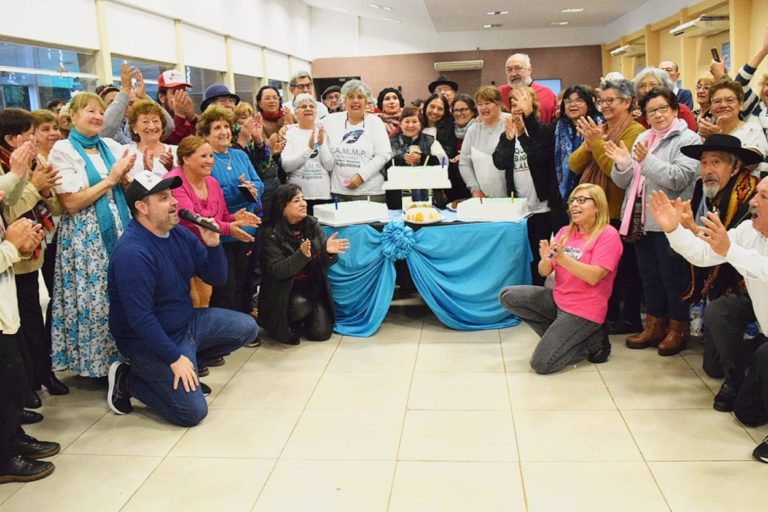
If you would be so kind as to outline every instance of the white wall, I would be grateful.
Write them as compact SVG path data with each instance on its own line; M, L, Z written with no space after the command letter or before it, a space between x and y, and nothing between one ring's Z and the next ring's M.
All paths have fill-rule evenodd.
M19 2L7 3L0 18L0 34L12 38L41 42L41 46L51 45L56 46L73 47L78 49L97 50L99 45L95 0L68 0L65 5L61 0L35 0L34 4Z

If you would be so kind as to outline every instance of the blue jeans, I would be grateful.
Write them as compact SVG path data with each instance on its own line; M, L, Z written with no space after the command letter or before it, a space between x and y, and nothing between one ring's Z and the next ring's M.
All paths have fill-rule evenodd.
M177 389L173 389L174 376L170 366L154 353L147 352L139 354L133 354L128 358L132 369L127 380L127 389L130 395L138 399L154 410L169 422L185 427L194 426L204 419L208 410L207 403L199 386L193 391L187 392L180 382ZM181 352L192 361L197 370L197 358L208 360L228 354L256 338L259 328L253 317L239 312L218 308L195 309L189 327L188 333L179 345Z

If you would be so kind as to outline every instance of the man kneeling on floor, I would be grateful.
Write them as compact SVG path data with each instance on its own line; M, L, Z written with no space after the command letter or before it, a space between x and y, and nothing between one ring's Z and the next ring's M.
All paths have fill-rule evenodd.
M680 225L685 206L681 201L671 202L662 192L653 192L650 208L659 225L666 233L672 248L696 266L709 266L728 263L744 277L746 291L732 296L732 300L715 300L707 308L708 324L712 335L734 358L747 362L739 366L741 374L726 372L726 381L715 399L715 408L722 411L732 410L740 421L750 427L768 423L768 345L765 334L768 330L768 177L758 183L757 193L750 201L751 222L743 222L733 229L726 230L717 213L710 212L701 218L704 226L697 236ZM768 437L753 450L753 456L762 462L768 463ZM747 324L756 320L762 332L749 340L743 339ZM748 368L745 377L743 368Z
M187 229L173 229L179 221L177 203L170 190L181 185L180 177L162 179L146 170L136 175L126 190L126 198L134 217L119 240L111 256L108 277L108 287L110 303L109 326L120 352L127 357L129 363L114 363L109 370L108 406L117 414L127 414L133 410L129 399L134 396L172 423L187 427L197 425L207 414L207 405L197 373L197 359L209 360L228 354L256 338L259 328L251 316L238 312L217 308L193 309L190 297L190 279L195 274L211 285L222 285L227 277L227 261L216 231L200 228L202 243Z

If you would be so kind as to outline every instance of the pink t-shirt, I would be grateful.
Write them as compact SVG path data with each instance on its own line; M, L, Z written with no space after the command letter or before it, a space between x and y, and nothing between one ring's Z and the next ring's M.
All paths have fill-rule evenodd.
M596 238L584 249L584 245L587 238L577 231L573 232L566 242L564 249L566 253L575 259L583 263L599 266L610 271L597 285L592 285L568 272L565 268L553 261L555 268L555 284L553 294L556 305L564 311L582 318L601 324L605 321L610 296L612 292L616 271L623 249L620 237L616 229L609 225L603 229L600 235ZM560 240L568 229L566 225L557 234L554 240Z

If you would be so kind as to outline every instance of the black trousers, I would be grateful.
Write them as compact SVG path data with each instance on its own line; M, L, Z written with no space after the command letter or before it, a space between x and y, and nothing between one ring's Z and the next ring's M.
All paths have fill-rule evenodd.
M745 372L752 362L756 347L755 340L744 340L743 337L747 324L756 320L750 296L745 292L738 292L722 296L709 303L704 311L703 318L724 373L725 377L737 386L741 384Z
M214 286L211 297L210 306L228 309L250 314L252 305L253 262L251 260L253 243L236 241L223 243L228 265L228 277L226 283L221 286Z
M619 262L613 290L609 301L607 319L613 321L622 320L639 325L642 299L642 284L638 269L635 251L635 244L622 242L623 252ZM618 230L620 226L620 221L611 219L611 225Z
M31 273L15 275L18 304L21 322L21 353L26 371L29 386L33 389L38 389L45 378L50 375L52 366L51 357L51 346L50 331L46 330L40 304L39 283L38 279L39 273L36 271Z
M542 240L550 240L552 233L552 216L551 212L547 212L532 215L527 220L527 227L529 243L532 253L533 258L531 264L532 284L536 286L543 286L546 278L541 276L538 271L538 264L540 260L539 249L539 242Z
M734 413L741 422L749 426L756 426L768 423L768 344L765 336L760 334L751 341L756 348L751 364L746 377L739 390L734 407Z
M329 310L320 298L314 298L307 283L295 283L289 298L287 316L292 328L298 331L303 331L304 337L312 341L324 341L330 338L333 328L333 324Z
M17 335L7 335L0 332L0 466L18 454L18 441L23 431L21 427L21 415L24 403L24 395L27 387L26 376L19 350L19 341Z

